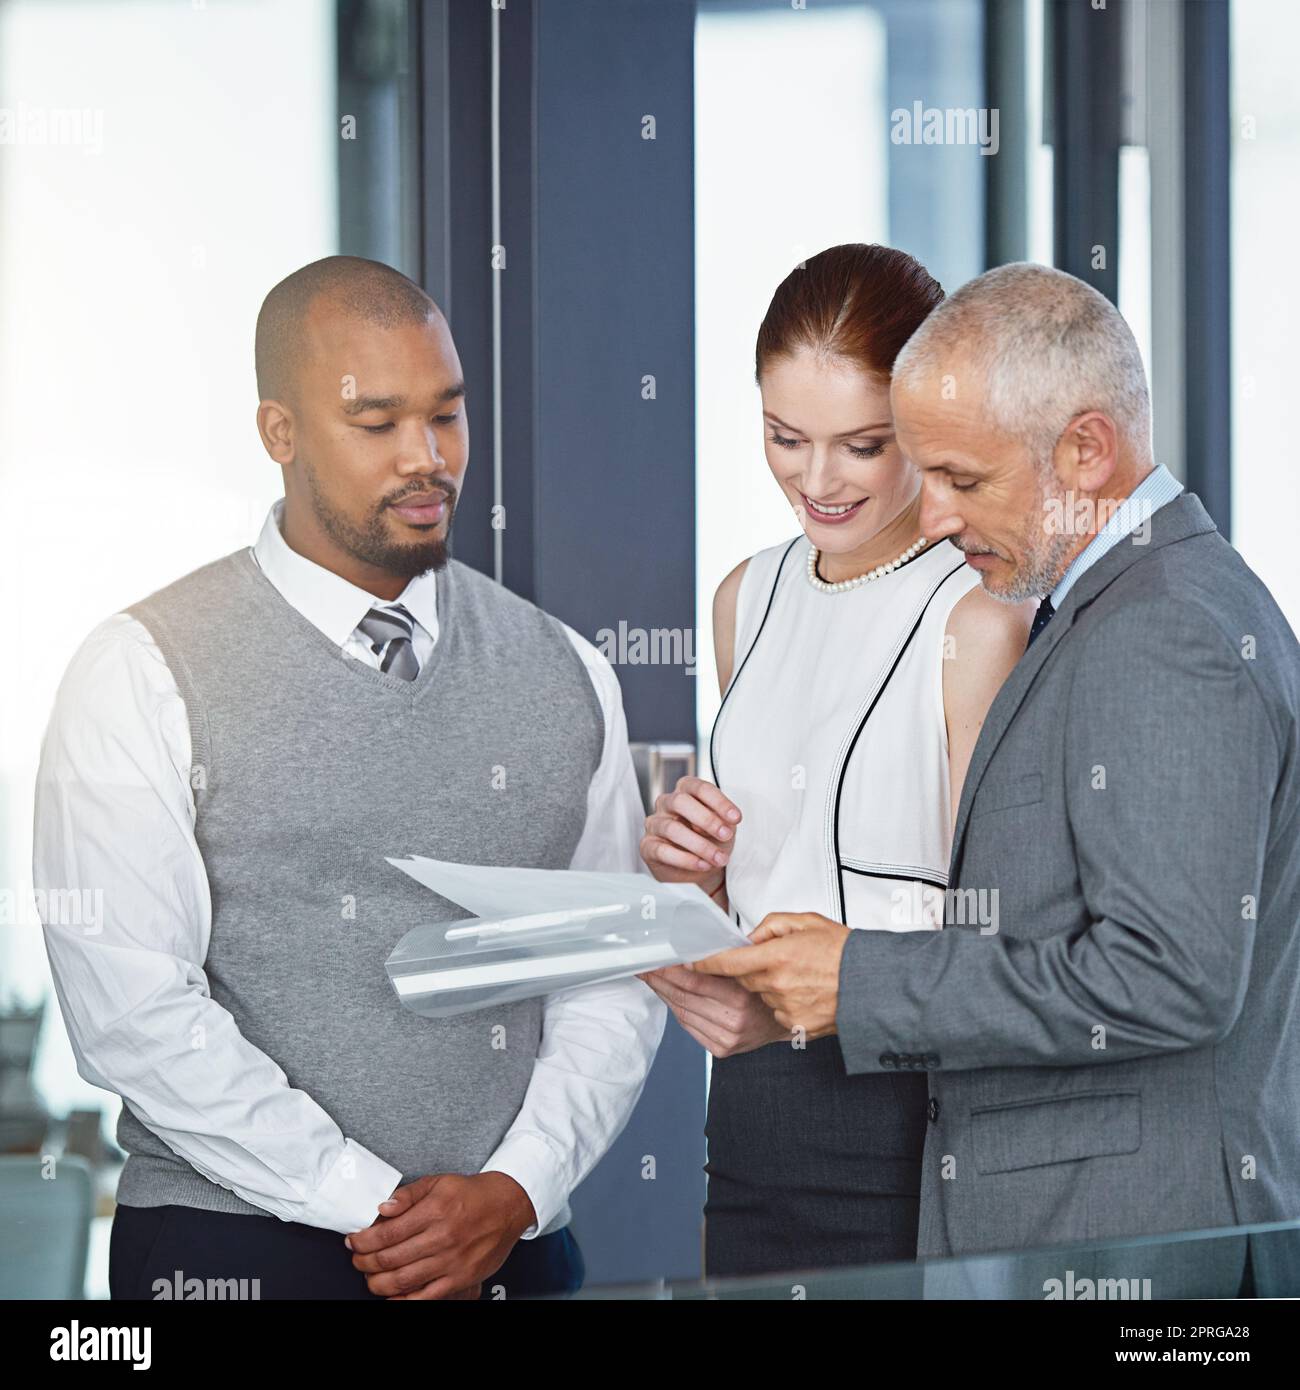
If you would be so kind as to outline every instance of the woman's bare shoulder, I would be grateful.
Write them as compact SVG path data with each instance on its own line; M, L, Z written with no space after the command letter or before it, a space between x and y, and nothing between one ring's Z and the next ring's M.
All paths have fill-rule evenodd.
M713 630L716 662L721 690L725 690L730 681L734 659L734 646L738 595L745 572L750 562L749 557L734 567L720 583L714 597L713 606Z
M750 563L750 558L746 558L734 567L720 583L715 593L713 604L714 623L716 628L718 620L722 618L734 624L739 592L745 572Z
M960 647L967 641L972 649L988 649L1015 648L1017 656L1023 653L1038 602L1032 599L1017 603L1010 603L994 598L978 582L952 606L946 627L947 634L955 638L958 651L953 654L960 657Z

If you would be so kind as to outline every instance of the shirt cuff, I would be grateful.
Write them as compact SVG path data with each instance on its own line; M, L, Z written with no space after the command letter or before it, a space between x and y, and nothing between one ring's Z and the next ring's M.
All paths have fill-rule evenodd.
M540 1233L548 1233L567 1207L569 1193L559 1165L545 1142L534 1134L507 1134L481 1171L502 1173L510 1177L521 1186L532 1204L536 1217L536 1223L523 1232L520 1238L526 1240L533 1239Z
M325 1176L301 1217L303 1223L348 1235L370 1226L378 1218L378 1205L389 1198L402 1179L400 1172L362 1146L345 1138L343 1151Z

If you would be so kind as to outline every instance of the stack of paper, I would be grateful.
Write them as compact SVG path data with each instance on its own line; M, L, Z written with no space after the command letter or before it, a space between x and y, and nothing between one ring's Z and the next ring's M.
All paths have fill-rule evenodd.
M476 916L415 928L400 941L386 962L387 974L402 1005L423 1016L441 1018L576 986L606 981L704 957L749 941L699 887L660 883L644 875L465 865L415 856L387 861L443 898L460 905Z

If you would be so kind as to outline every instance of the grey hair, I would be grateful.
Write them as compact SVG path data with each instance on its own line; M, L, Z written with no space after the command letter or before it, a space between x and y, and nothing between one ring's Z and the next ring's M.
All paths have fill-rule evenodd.
M966 353L984 373L986 414L1000 430L1025 442L1040 468L1049 468L1053 450L1070 419L1093 409L1107 415L1141 460L1151 457L1151 409L1142 357L1128 324L1105 296L1074 276L1053 268L1021 261L999 266L969 281L935 308L906 343L894 363L893 379L913 386L921 376L933 377L952 371L952 358Z

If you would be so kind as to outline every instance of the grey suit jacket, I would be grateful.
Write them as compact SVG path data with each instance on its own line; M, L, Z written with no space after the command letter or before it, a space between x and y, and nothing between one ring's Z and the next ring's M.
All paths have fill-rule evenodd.
M841 965L838 1037L849 1073L921 1067L929 1072L930 1114L921 1188L920 1255L999 1250L1300 1218L1300 645L1270 594L1216 529L1197 497L1184 493L1152 514L1147 544L1126 538L1086 571L998 692L979 737L963 789L953 843L944 931L851 933Z

